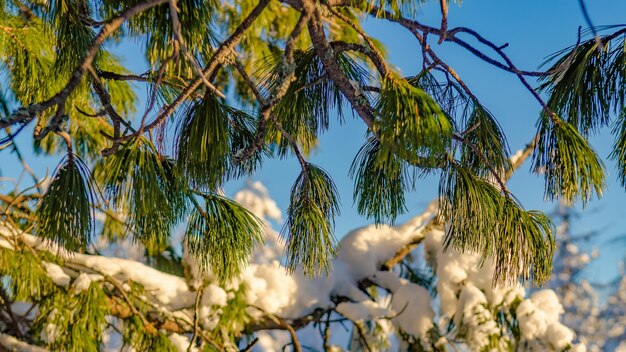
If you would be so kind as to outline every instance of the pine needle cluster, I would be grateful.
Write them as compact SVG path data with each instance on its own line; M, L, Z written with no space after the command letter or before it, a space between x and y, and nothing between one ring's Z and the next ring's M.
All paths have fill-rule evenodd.
M171 236L177 226L185 227L184 244L199 265L222 284L237 280L255 246L263 242L264 224L253 214L222 194L222 187L230 181L253 176L267 158L296 159L302 170L293 183L282 233L285 243L284 261L290 273L299 270L310 276L328 273L338 249L333 227L342 207L332 175L308 160L323 134L349 117L360 118L367 127L364 142L351 164L349 175L354 181L353 200L359 213L378 224L391 223L407 211L408 196L424 175L440 174L438 220L446 226L445 247L477 253L495 265L494 284L509 284L519 281L542 283L549 279L554 248L554 228L544 213L525 209L506 186L507 179L519 163L513 163L505 132L497 118L450 66L435 55L426 35L469 49L474 47L455 36L462 32L488 45L488 41L465 27L453 31L425 26L415 21L422 1L394 0L354 1L339 8L328 1L294 7L291 2L241 0L226 4L211 0L145 0L92 2L79 0L0 1L0 77L8 83L0 87L0 125L7 134L1 139L0 150L11 149L21 158L14 138L34 124L33 149L38 153L64 155L45 190L22 203L14 222L25 229L33 226L38 237L72 251L88 252L96 231L108 239L127 237L145 246L150 265L178 275L185 274ZM543 73L521 71L496 59L494 65L518 75L528 85L525 76L540 76L540 90L529 89L541 105L536 138L524 155L532 154L532 170L545 178L545 199L586 203L606 190L606 167L587 139L611 124L615 140L611 157L616 160L620 182L626 186L626 59L623 26L604 28L613 31L560 51L550 58L551 67ZM74 295L53 285L42 268L42 259L20 248L15 252L0 250L0 273L14 299L38 298L44 314L36 324L38 331L51 321L69 331L50 347L67 350L97 350L104 310L85 310L107 306L111 287L93 282L87 291ZM408 27L423 49L422 72L405 78L388 62L383 44L368 36L360 24L362 16L372 16ZM124 339L139 350L174 350L167 337L134 314L124 318ZM116 43L134 41L151 69L135 74L109 50ZM234 298L228 312L239 325L247 318L242 303ZM134 119L138 104L137 84L149 93L142 119ZM107 217L97 227L93 209ZM75 338L80 335L92 337L92 342ZM490 47L503 55L501 47Z

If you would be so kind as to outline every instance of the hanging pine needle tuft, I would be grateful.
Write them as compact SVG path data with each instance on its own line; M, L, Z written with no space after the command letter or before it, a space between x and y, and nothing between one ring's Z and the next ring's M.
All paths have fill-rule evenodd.
M393 223L397 216L407 211L404 193L412 179L405 166L406 162L397 156L382 149L379 141L371 136L366 143L361 147L350 167L350 177L355 179L353 195L359 213L373 219L378 224L386 222Z
M493 184L464 167L451 163L448 168L442 175L440 186L440 196L442 200L439 214L449 222L444 241L444 249L453 248L462 252L467 251L480 254L482 261L493 260L495 266L494 285L503 284L512 284L520 280L541 283L549 279L552 266L552 257L554 249L553 226L550 220L543 213L536 211L525 211L517 201L509 195L502 194Z
M537 173L543 173L545 177L545 195L548 200L561 199L570 205L579 197L584 204L591 199L593 193L600 197L605 187L604 165L585 138L580 135L574 126L558 117L543 114L538 122L539 126L538 131L539 139L533 154L533 170Z
M463 137L466 143L461 144L461 162L479 175L486 176L489 172L488 166L484 162L469 145L471 145L482 154L485 160L489 161L492 167L499 172L503 172L509 168L509 163L510 153L506 138L499 124L494 116L478 102L474 100L474 107L466 123L465 133Z
M140 241L150 248L163 248L167 243L171 227L181 219L187 210L187 203L184 186L176 176L173 163L157 153L151 143L144 139L138 139L126 145L110 157L105 160L99 171L105 187L105 193L111 200L116 210L127 213L126 226L136 234L135 239Z
M300 264L306 275L312 276L324 272L328 273L336 253L336 239L333 234L335 216L340 213L338 192L330 176L323 169L308 163L299 176L291 190L290 203L287 213L287 221L283 227L282 234L286 241L287 269L294 272Z
M254 118L244 112L229 106L221 102L212 94L208 94L201 100L196 102L188 110L178 129L177 144L177 167L193 187L207 190L214 191L227 179L248 175L256 169L260 162L263 150L257 151L251 158L235 164L233 156L240 150L253 143L255 136L253 132Z
M626 98L626 73L623 68L626 63L626 57L623 40L604 41L604 45L600 46L595 38L556 53L549 60L557 59L548 72L555 72L543 78L543 83L540 88L549 94L548 106L560 116L577 128L580 133L586 136L591 133L597 133L601 127L608 125L610 121L610 112L618 113L624 105Z
M191 254L195 257L201 268L215 275L221 283L225 283L240 273L247 263L250 254L256 245L264 240L263 224L257 217L237 203L220 195L212 194L202 194L205 204L204 210L198 203L189 221L185 237L185 242Z
M38 237L51 241L68 250L74 251L85 250L90 243L93 232L93 211L92 207L94 195L87 166L75 155L70 152L60 163L46 192L40 202L36 211L36 233Z
M417 156L435 159L445 153L450 144L453 125L450 119L440 108L436 101L421 89L413 86L403 79L391 77L387 77L383 83L383 87L376 104L376 108L380 115L379 128L381 144L386 148L393 147L393 152L408 160L412 160Z

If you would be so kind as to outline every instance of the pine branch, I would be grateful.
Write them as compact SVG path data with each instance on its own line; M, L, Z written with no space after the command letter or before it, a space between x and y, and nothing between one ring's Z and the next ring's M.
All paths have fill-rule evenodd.
M87 70L90 68L98 52L105 41L119 29L126 20L142 12L151 8L167 2L167 0L147 0L127 9L117 16L107 21L93 41L68 82L62 90L44 102L30 105L19 109L8 118L0 120L0 129L18 123L28 123L39 114L48 109L56 105L62 105L79 84Z
M123 125L129 130L134 132L134 128L117 112L111 104L111 97L100 78L94 69L90 67L88 70L91 75L93 82L92 82L94 90L98 96L103 107L106 112L110 117L114 123L118 123ZM113 137L119 137L118 135Z
M291 325L283 319L269 312L265 312L262 308L252 305L252 307L262 312L271 320L279 326L288 331L291 337L293 346L294 348L294 352L302 352L302 347L297 336L297 334L293 326Z
M182 35L181 30L181 25L178 14L179 10L177 4L177 0L168 0L172 24L172 28L174 35L174 39L180 46L185 56L191 63L193 68L202 81L203 84L211 91L220 97L220 98L225 99L226 97L223 93L216 88L213 84L209 82L202 71L202 69L196 60L193 56L189 51Z
M447 36L448 18L448 7L447 0L440 0L440 5L442 16L440 29L441 35L438 44L442 44L444 40L445 40Z
M383 56L372 41L364 30L363 30L355 23L346 16L339 12L334 10L331 6L327 6L328 10L336 17L340 19L347 24L359 34L363 39L367 43L369 50L356 50L366 54L370 58L377 68L381 77L386 77L389 72L391 72ZM338 50L338 48L334 48L332 49Z
M299 37L302 31L309 21L311 16L303 12L296 25L291 32L286 43L283 57L280 62L279 67L279 76L273 90L270 94L270 101L261 100L262 105L257 125L256 137L254 143L245 148L237 157L240 160L247 160L262 146L264 138L267 132L267 122L272 118L272 112L276 106L287 93L290 86L295 78L294 52L296 39ZM301 163L303 159L298 158Z
M3 310L7 316L8 316L9 320L6 325L12 333L12 335L23 339L24 335L21 329L21 325L19 321L13 312L11 300L4 287L0 285L0 298L2 305L4 308Z
M196 294L194 309L194 324L193 333L188 347L186 352L190 352L195 345L199 332L199 319L198 321L200 305L202 297L204 290L204 285L201 285L198 290Z
M448 30L442 30L442 28L438 28L425 25L417 21L405 18L389 12L376 6L372 6L369 10L369 14L375 17L398 23L405 27L410 28L425 33L436 35L444 38L443 42L452 42L464 48L477 57L494 66L502 70L516 74L520 74L524 76L538 77L547 76L556 72L550 71L529 71L521 70L516 67L509 64L507 56L502 49L506 46L498 46L489 41L474 31L468 32L469 29L464 27L458 27ZM507 62L506 65L494 59L455 36L460 32L465 32L473 36L483 44L496 51L497 54Z
M151 82L153 81L152 74L148 72L141 75L131 74L119 74L114 72L99 70L96 71L98 76L103 79L123 81Z
M255 7L235 30L218 48L213 55L206 66L202 71L204 77L208 77L212 75L219 65L231 54L233 50L258 17L265 9L269 3L269 0L260 0ZM151 123L147 124L142 131L149 131L160 125L186 100L190 97L193 93L202 83L202 78L197 78L185 87L175 100L164 109ZM138 136L137 132L123 137L121 141L126 141Z
M445 221L437 217L433 217L414 238L406 244L381 266L381 270L386 271L390 270L403 260L406 256L420 244L424 238L426 234L433 230L444 230ZM522 164L532 155L537 137L534 137L532 141L523 149L513 155L510 160L511 167L507 171L504 176L504 181L507 181Z
M334 59L335 55L333 50L325 35L323 27L323 23L321 14L312 1L308 0L302 1L304 11L313 15L308 25L309 34L318 55L322 61L329 78L333 80L338 87L346 97L370 130L374 130L374 122L376 119L365 96L355 88L341 71Z
M381 54L376 51L374 51L370 48L356 43L348 43L340 41L334 41L330 43L331 49L336 53L340 53L346 51L353 51L358 52L367 56L374 64L378 71L380 76L384 78L388 76L392 72L387 65Z

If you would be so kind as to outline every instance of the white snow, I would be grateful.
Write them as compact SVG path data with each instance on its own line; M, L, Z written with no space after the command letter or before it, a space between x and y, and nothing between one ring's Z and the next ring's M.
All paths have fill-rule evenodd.
M343 302L337 305L335 309L338 313L353 321L362 321L379 319L390 315L390 310L386 307L382 306L377 302L370 300L366 301L354 303L352 302Z
M63 269L58 265L53 263L45 262L45 261L41 263L45 268L47 274L56 285L63 287L68 287L71 281L71 277L63 271Z
M562 308L553 290L534 291L528 299L522 286L493 288L493 263L487 259L482 266L479 255L442 250L444 232L439 230L423 231L436 212L436 204L431 204L424 213L398 226L366 226L350 232L341 240L337 258L330 273L313 279L304 276L301 269L289 274L282 265L283 246L278 233L269 226L268 220L280 221L281 212L261 183L255 182L233 198L265 221L266 244L255 249L242 276L224 288L210 282L204 289L199 310L200 323L206 328L215 328L223 308L239 284L246 284L246 300L250 306L248 311L253 317L261 318L264 311L285 319L302 317L318 308L330 309L355 322L373 321L379 329L375 341L388 343L390 337L398 330L423 342L428 339L428 331L435 326L443 327L453 321L456 330L430 343L443 346L455 340L455 331L463 331L469 350L481 350L495 337L499 346L506 346L506 338L501 336L497 313L508 315L513 304L518 304L516 312L525 350L563 349L570 346L577 351L584 347L572 344L574 333L560 322ZM131 281L141 284L147 294L169 310L190 320L200 284L211 278L194 271L194 258L183 257L194 275L190 283L180 277L164 273L134 260L74 253L63 259L74 265L88 268L93 274L82 273L74 280L56 264L44 263L48 275L58 286L69 287L76 293L86 290L92 281L109 276L123 283ZM421 242L426 260L437 276L437 299L433 299L428 289L400 277L395 271L380 271L381 265L407 244ZM287 332L275 330L255 333L259 340L253 351L278 351L292 340ZM321 348L323 344L318 334L309 326L297 334L313 348ZM19 234L31 246L57 253L56 247L27 234ZM170 340L180 350L186 350L189 345L189 337L171 333ZM366 278L380 287L374 295L359 289L358 282ZM51 342L55 337L55 326L48 324L41 337ZM16 235L6 226L0 226L0 234L6 236ZM113 346L120 338L112 332L106 338ZM11 243L0 236L0 246L12 248ZM338 297L343 301L335 307L332 298ZM571 246L568 252L577 252Z
M197 352L198 350L199 349L195 346L191 346L189 349L190 345L190 339L186 336L175 333L173 333L168 336L172 344L181 352L191 351L192 352Z
M81 273L75 280L72 286L74 293L78 294L88 289L92 282L97 281L101 281L103 278L103 276L98 274L93 274Z
M244 206L255 215L262 219L270 219L281 223L281 212L274 200L270 198L268 191L259 181L246 183L248 187L241 190L235 195L233 199Z
M40 336L43 341L47 343L45 344L50 344L54 342L61 335L61 331L59 327L56 325L51 323L47 323L49 324L46 324L41 332Z
M554 291L547 289L533 293L529 299L525 299L518 307L516 311L519 323L520 331L523 339L529 342L533 349L538 350L542 347L537 344L538 341L544 342L552 348L556 350L562 350L572 343L574 336L573 332L559 322L560 315L563 309Z
M377 272L382 264L406 244L414 240L420 240L425 234L421 233L421 229L434 214L437 208L433 202L423 214L412 219L400 226L377 225L370 225L352 231L345 236L341 241L337 260L346 264L353 282L372 275Z

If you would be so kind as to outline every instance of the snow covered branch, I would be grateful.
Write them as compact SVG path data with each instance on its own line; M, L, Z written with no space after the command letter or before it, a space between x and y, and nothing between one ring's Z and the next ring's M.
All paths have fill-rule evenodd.
M218 286L209 274L202 273L196 268L192 257L183 256L188 273L185 277L165 273L137 260L80 253L70 253L4 223L0 229L0 248L17 251L27 248L38 254L37 260L49 279L59 288L73 295L86 294L93 283L105 289L108 319L107 344L119 346L123 322L135 316L148 331L165 333L174 344L186 349L197 325L201 341L230 348L218 332L224 326L227 312L239 306L245 313L236 323L239 334L255 334L260 340L251 350L271 350L287 344L323 347L327 344L320 329L318 338L311 341L313 327L350 322L354 328L352 342L373 350L376 346L417 344L428 349L436 349L461 341L471 348L523 346L536 350L558 350L573 346L574 333L558 321L562 308L553 290L538 291L526 298L526 291L520 286L495 288L492 281L493 263L481 263L479 255L442 252L443 230L435 221L436 203L432 203L423 213L398 226L370 225L352 231L343 237L331 274L311 279L305 276L301 269L290 275L281 264L282 249L277 231L266 225L267 244L255 250L243 275L223 288ZM236 194L235 199L265 221L280 220L280 212L261 184L255 183ZM54 342L54 328L44 328L46 342ZM501 319L520 326L517 335ZM300 342L288 337L296 332L306 341ZM59 259L54 264L48 255Z

